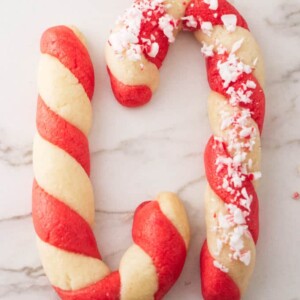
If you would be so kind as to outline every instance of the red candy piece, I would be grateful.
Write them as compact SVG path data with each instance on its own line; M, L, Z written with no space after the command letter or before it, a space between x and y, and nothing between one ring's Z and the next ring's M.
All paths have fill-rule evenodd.
M218 67L218 62L221 61L221 62L226 61L228 57L227 53L222 55L215 53L213 57L207 58L206 62L208 82L212 90L221 94L228 99L231 97L225 92L232 86L236 92L242 85L247 83L247 81L251 81L255 83L256 87L250 90L253 94L251 96L251 103L244 103L240 102L239 105L240 107L249 109L252 115L252 117L257 124L260 132L262 132L264 120L265 112L265 96L262 88L257 80L252 73L248 74L242 73L235 82L231 82L228 87L224 88L222 79L219 72Z

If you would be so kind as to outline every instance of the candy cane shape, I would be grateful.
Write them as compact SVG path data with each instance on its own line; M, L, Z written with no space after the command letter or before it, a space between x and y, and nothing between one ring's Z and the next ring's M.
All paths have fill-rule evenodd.
M90 160L87 136L91 126L92 112L90 101L94 91L94 76L93 67L82 35L73 27L59 26L48 29L43 35L41 41L41 58L39 67L38 82L37 133L35 138L33 160L35 178L33 186L32 213L34 225L37 235L37 243L44 270L57 293L63 300L122 300L161 299L168 291L180 275L186 256L189 239L189 227L184 207L178 198L173 193L161 193L156 200L145 202L138 207L134 216L132 234L134 243L125 253L120 263L119 271L111 272L102 260L91 227L94 221L94 210L93 189L89 178L90 168Z
M204 299L228 299L233 300L241 298L245 291L255 265L255 245L257 241L259 228L258 209L258 200L254 185L261 176L260 169L260 135L263 126L265 107L265 99L263 90L264 78L263 60L258 46L249 30L246 22L234 7L225 0L193 0L189 1L171 0L167 1L157 0L144 0L135 2L118 21L117 26L111 33L106 49L107 64L114 93L121 104L128 106L137 106L149 101L158 84L158 70L166 54L170 42L173 42L177 31L181 28L194 32L197 40L203 44L201 51L206 58L208 79L212 91L209 98L209 117L214 136L209 140L205 153L205 164L208 186L205 198L207 237L201 252L201 280Z

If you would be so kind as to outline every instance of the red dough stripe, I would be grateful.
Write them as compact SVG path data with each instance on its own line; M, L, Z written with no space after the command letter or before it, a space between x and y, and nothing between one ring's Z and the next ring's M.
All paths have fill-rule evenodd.
M204 0L192 0L189 4L185 12L185 16L193 16L197 21L203 22L211 22L213 26L218 25L223 25L223 22L221 18L223 15L232 14L236 15L237 19L237 26L242 27L249 30L247 23L235 7L233 7L230 3L225 0L218 0L218 8L215 10L209 9L209 4L205 3ZM193 31L199 30L200 26L199 22L198 22L198 26L195 28L188 27L187 29Z
M201 251L200 259L201 279L201 283L203 296L205 300L240 300L240 293L239 289L233 280L228 275L217 268L213 264L213 259L210 253L207 244L206 240Z
M161 211L158 202L154 201L155 202L146 202L139 206L136 211L133 225L132 234L134 242L142 248L152 259L157 271L159 284L159 288L155 296L156 300L161 299L168 291L178 278L184 265L186 254L186 248L183 239L174 226Z
M233 203L243 210L245 210L239 205L234 200L234 196L229 192L222 188L223 179L228 172L228 167L224 167L220 172L215 171L217 167L215 163L217 160L218 156L230 157L226 149L225 145L215 141L213 136L211 137L206 147L204 157L207 180L209 184L212 189L224 202L229 204ZM250 232L255 243L257 242L259 231L259 219L258 198L255 190L253 185L249 179L243 182L241 187L237 190L241 191L244 187L248 194L254 196L250 208L250 213L246 220Z
M85 288L77 290L71 291L65 291L58 288L54 287L56 291L62 300L120 300L120 277L119 272L114 272L100 281Z
M126 85L121 82L113 75L109 69L110 68L107 68L110 78L111 82L111 86L114 94L119 103L127 107L135 107L143 105L149 102L152 96L152 92L150 88L145 85L135 86Z
M100 253L97 248L97 244L92 231L88 223L77 213L64 203L56 199L47 193L34 181L33 185L32 200L32 212L34 225L36 232L41 240L63 250L96 258L101 259Z
M92 98L94 89L94 72L92 63L90 57L86 48L79 39L73 31L69 28L65 26L57 26L49 29L44 32L41 39L40 49L42 53L48 54L55 57L68 69L72 72L79 82L83 87L87 94L90 100Z
M145 39L151 40L151 36L155 36L155 41L159 46L159 50L156 56L154 57L150 57L147 53L147 49L145 46L144 50L144 54L146 59L152 63L155 64L158 69L161 67L164 60L168 52L169 48L169 42L163 31L159 28L159 25L157 20L162 16L164 15L164 12L159 12L155 13L152 13L150 17L148 15L147 17L147 21L144 20L141 25L141 27L139 35L139 43L142 44L142 40ZM147 13L144 14L147 15Z
M64 150L74 158L81 165L89 176L90 170L90 163L89 148L88 141L85 135L77 128L62 118L50 109L45 103L39 95L37 106L37 128L39 133L44 139L53 144Z

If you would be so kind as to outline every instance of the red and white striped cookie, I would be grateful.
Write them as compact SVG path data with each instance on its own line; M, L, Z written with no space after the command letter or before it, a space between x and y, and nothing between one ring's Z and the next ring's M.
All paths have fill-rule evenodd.
M74 27L58 26L48 29L43 35L41 41L41 58L39 67L38 82L37 132L34 143L33 161L35 178L33 186L32 212L34 225L37 235L38 248L45 272L58 295L65 300L107 300L120 299L124 300L161 299L168 291L180 275L185 261L189 239L189 227L184 207L176 195L169 193L161 193L156 200L145 202L139 206L134 215L132 234L134 243L124 254L118 271L111 272L102 259L91 227L94 221L94 206L93 191L89 176L90 170L90 157L87 137L91 126L92 118L91 100L94 88L94 76L93 67L82 35Z
M209 185L205 196L207 239L201 253L201 268L202 292L205 299L240 299L245 291L255 265L255 247L258 237L259 224L258 213L258 201L254 183L261 177L260 168L261 153L260 135L262 131L265 109L263 60L259 48L243 18L235 8L225 0L141 0L134 3L118 21L116 27L111 33L106 49L106 58L114 94L120 103L127 106L137 106L149 101L158 84L158 69L166 55L169 43L173 42L178 29L182 28L194 32L197 40L203 44L201 51L206 58L208 79L212 91L209 98L209 117L214 136L209 140L205 153L205 161L206 173Z

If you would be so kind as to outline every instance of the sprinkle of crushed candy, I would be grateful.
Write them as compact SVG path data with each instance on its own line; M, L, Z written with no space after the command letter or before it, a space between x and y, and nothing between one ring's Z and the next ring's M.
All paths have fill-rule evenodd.
M124 15L119 18L117 22L117 30L111 33L108 42L119 59L126 57L130 60L135 61L141 60L143 51L144 52L151 57L156 57L159 52L159 46L154 35L151 35L150 39L140 38L141 25L151 22L152 26L158 26L163 32L168 39L169 43L175 42L175 38L173 32L178 25L178 21L171 16L166 11L169 6L164 4L162 0L147 0L139 2L136 0L130 8L125 11ZM158 15L158 22L152 20L154 15Z
M169 43L173 43L175 41L175 37L173 32L174 30L177 26L178 22L174 20L174 19L171 15L167 14L166 14L160 18L159 21L159 28L163 31L165 35L168 39Z
M215 45L209 45L204 42L202 42L203 45L201 49L201 52L205 58L214 56L214 50L213 52L214 46Z
M225 27L228 32L234 32L236 30L237 22L237 16L233 14L229 14L225 15L222 15L221 19Z
M217 10L218 8L218 0L204 0L204 4L205 3L209 5L209 9L213 10Z
M295 200L299 200L300 198L300 194L297 192L295 192L292 196L293 199Z
M255 144L256 138L259 134L258 129L252 125L250 109L241 109L233 112L225 111L220 111L221 120L220 129L225 132L227 150L231 153L232 157L218 155L216 161L216 172L219 173L226 167L226 173L223 177L221 186L219 186L233 196L233 202L225 205L227 209L226 214L222 213L217 213L216 224L212 229L220 235L217 241L215 255L220 255L224 244L228 244L230 248L230 255L231 259L238 260L248 266L251 260L251 252L244 249L244 244L243 237L247 237L250 235L246 219L250 214L253 197L243 185L243 181L250 180L252 181L257 180L261 177L261 172L251 172L253 162L251 159L247 160L247 152L252 151ZM251 103L252 90L256 88L256 83L250 80L242 84L238 91L228 84L235 82L242 73L248 74L252 72L251 68L240 63L234 53L231 53L225 62L219 61L218 65L221 78L224 80L224 87L228 87L227 94L230 95L229 103L232 107L239 106L240 103ZM214 142L222 144L224 143L223 139L216 137ZM237 50L243 42L241 39L235 47ZM229 67L229 71L224 69Z
M227 273L229 272L229 269L216 260L214 260L213 263L214 266L222 271L222 272Z
M249 74L253 71L252 70L251 66L247 65L242 62L238 60L237 56L233 53L230 53L225 61L218 61L217 65L220 75L224 82L223 83L223 88L227 88L231 82L236 82L240 75L244 73Z
M198 23L194 16L190 15L192 16L188 16L182 17L183 22L184 21L186 21L185 25L190 28L197 28Z

